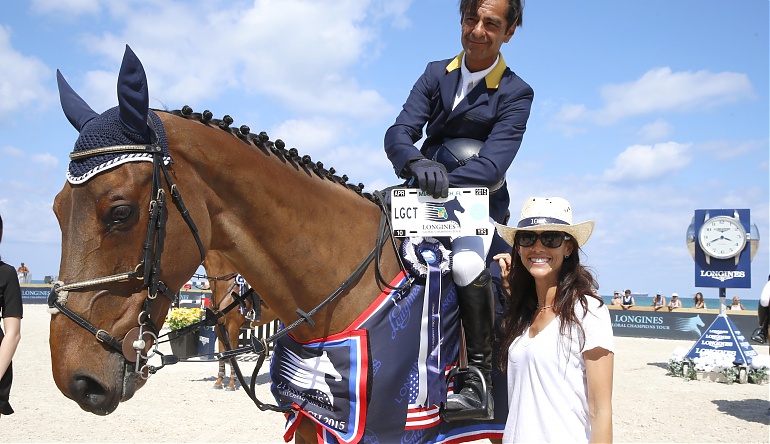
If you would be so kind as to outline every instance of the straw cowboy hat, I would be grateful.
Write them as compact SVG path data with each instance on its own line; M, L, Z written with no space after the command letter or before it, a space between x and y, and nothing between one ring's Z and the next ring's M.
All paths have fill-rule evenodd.
M566 199L558 197L530 197L525 202L521 212L520 220L515 228L499 224L495 224L500 235L508 244L513 246L516 232L520 230L535 231L561 231L567 233L577 241L578 245L582 247L591 235L595 222L592 220L573 225L573 221L571 206Z

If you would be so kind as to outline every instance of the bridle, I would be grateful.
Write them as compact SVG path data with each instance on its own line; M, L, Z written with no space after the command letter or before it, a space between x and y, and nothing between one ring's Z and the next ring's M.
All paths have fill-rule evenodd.
M59 312L94 335L97 341L103 343L122 354L128 362L136 362L135 371L146 379L151 371L147 365L141 365L156 353L159 328L164 324L158 303L154 303L159 293L173 301L176 296L161 279L161 261L166 231L167 209L166 191L163 187L163 177L170 191L172 200L190 229L198 247L202 263L204 256L204 250L197 228L188 211L163 159L164 155L162 146L158 143L158 139L152 119L148 117L152 143L140 145L121 145L90 149L71 153L70 159L75 160L107 154L147 153L152 156L153 167L151 200L149 206L149 219L140 263L131 271L70 283L56 281L48 298L49 311L53 314ZM142 280L147 293L141 311L137 319L138 326L131 329L122 339L118 339L104 329L99 328L66 306L70 291L96 287L108 283L128 281L134 279ZM151 347L152 353L147 354Z

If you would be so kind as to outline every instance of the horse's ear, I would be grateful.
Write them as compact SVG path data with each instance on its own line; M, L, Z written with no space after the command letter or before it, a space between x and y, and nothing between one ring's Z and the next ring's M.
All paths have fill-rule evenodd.
M70 86L57 68L57 81L59 92L61 105L65 115L74 128L80 132L86 123L98 115Z
M135 54L127 44L118 78L117 88L119 109L119 118L126 130L142 135L148 135L147 117L149 109L149 98L146 75L143 66Z

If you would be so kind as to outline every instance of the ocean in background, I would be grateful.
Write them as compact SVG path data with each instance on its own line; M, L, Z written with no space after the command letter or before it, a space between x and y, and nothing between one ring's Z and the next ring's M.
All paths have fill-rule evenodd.
M758 309L759 300L749 299L741 299L741 302L747 311L756 312ZM652 301L655 296L641 297L634 296L635 305L642 306L652 306ZM719 309L719 298L705 298L706 308L711 309ZM683 298L680 296L683 308L694 308L694 302L691 297ZM601 296L606 304L611 304L613 296ZM730 297L728 292L728 296L725 300L728 307L732 302L732 297ZM666 296L665 297L667 305L670 301L670 297Z

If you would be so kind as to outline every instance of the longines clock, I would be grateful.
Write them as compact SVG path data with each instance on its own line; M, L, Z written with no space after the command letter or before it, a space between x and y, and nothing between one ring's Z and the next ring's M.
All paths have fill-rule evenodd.
M698 242L705 255L707 264L710 264L711 258L720 259L726 259L735 258L735 265L737 265L740 258L740 254L748 242L748 236L741 222L738 212L734 210L733 216L719 215L721 216L710 217L708 212L705 213L703 224L698 233Z

